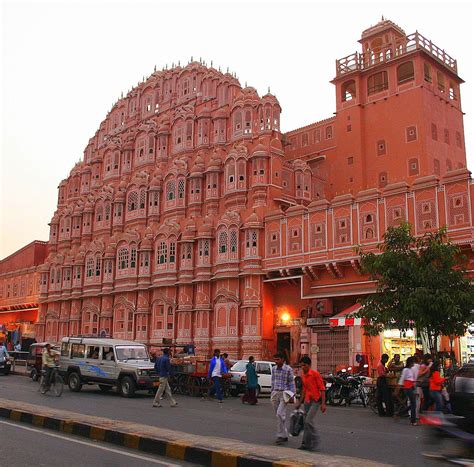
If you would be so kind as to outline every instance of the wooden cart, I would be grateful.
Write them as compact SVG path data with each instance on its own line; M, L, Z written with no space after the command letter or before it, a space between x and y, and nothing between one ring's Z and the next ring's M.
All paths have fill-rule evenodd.
M209 360L202 360L186 361L179 362L172 362L172 369L170 377L170 384L172 391L178 394L194 396L195 397L203 397L207 395L213 383L208 378L209 364ZM224 398L229 396L231 387L229 378L223 378L222 382Z

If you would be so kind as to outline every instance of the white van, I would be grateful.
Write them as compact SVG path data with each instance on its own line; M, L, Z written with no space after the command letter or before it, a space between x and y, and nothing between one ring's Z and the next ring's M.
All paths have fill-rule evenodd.
M75 337L66 337L61 340L60 371L71 391L79 392L84 384L98 384L100 389L105 392L116 386L120 394L125 397L132 397L136 390L151 389L159 385L159 378L150 359L146 346L137 342L103 338Z

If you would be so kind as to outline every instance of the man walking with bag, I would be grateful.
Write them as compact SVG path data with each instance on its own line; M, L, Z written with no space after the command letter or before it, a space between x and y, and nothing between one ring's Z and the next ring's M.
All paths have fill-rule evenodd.
M326 410L325 391L325 384L319 372L311 369L311 359L306 356L301 358L300 362L300 366L302 370L302 393L296 408L298 409L303 403L305 408L304 429L302 444L299 449L312 451L316 450L319 442L315 421L315 417L319 409L323 414Z
M153 407L162 407L161 402L161 398L164 392L167 396L169 398L171 407L175 407L178 405L172 395L171 389L169 383L169 379L171 366L169 356L169 350L170 349L167 348L163 349L163 356L155 362L155 369L158 373L160 384L159 388L154 398Z
M285 356L281 353L276 353L274 357L276 364L272 369L271 386L271 401L277 417L277 425L276 444L280 445L288 441L288 431L286 425L286 405L293 399L295 392L295 387L293 369L284 363Z

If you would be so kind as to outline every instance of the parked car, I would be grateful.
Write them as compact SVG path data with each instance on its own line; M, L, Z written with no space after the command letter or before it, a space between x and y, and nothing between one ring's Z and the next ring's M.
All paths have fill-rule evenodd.
M115 387L123 397L132 397L137 390L149 390L159 386L159 378L150 359L146 345L137 342L104 338L64 337L61 344L60 371L72 392L79 392L84 384L98 384L101 391L106 392Z
M47 342L43 342L41 343L34 343L30 346L28 355L26 360L27 372L30 376L33 381L37 381L41 373L42 367L42 354ZM59 355L59 346L54 345L51 349Z
M231 376L232 394L236 396L241 393L244 393L246 389L246 378L245 373L248 360L238 360L230 369ZM257 396L261 393L271 393L271 370L275 363L270 361L256 361L256 371L258 378Z
M453 414L471 418L474 418L474 363L469 363L464 365L456 371L450 379L448 389Z

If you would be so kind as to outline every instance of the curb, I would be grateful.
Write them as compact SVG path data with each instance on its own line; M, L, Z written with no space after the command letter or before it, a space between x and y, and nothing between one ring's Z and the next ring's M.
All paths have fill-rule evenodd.
M289 448L280 448L272 447L268 456L268 446L241 443L235 440L224 440L226 445L235 445L235 450L223 449L218 446L223 439L214 439L214 447L211 438L161 429L145 425L138 425L120 421L91 416L60 410L53 410L49 408L4 399L0 399L0 417L13 421L25 423L35 426L129 448L152 454L213 467L283 467L290 466L299 467L322 466L368 466L383 465L369 460L338 456L332 456L315 453L299 453ZM257 455L259 451L267 450L261 456ZM166 439L171 434L177 439Z

